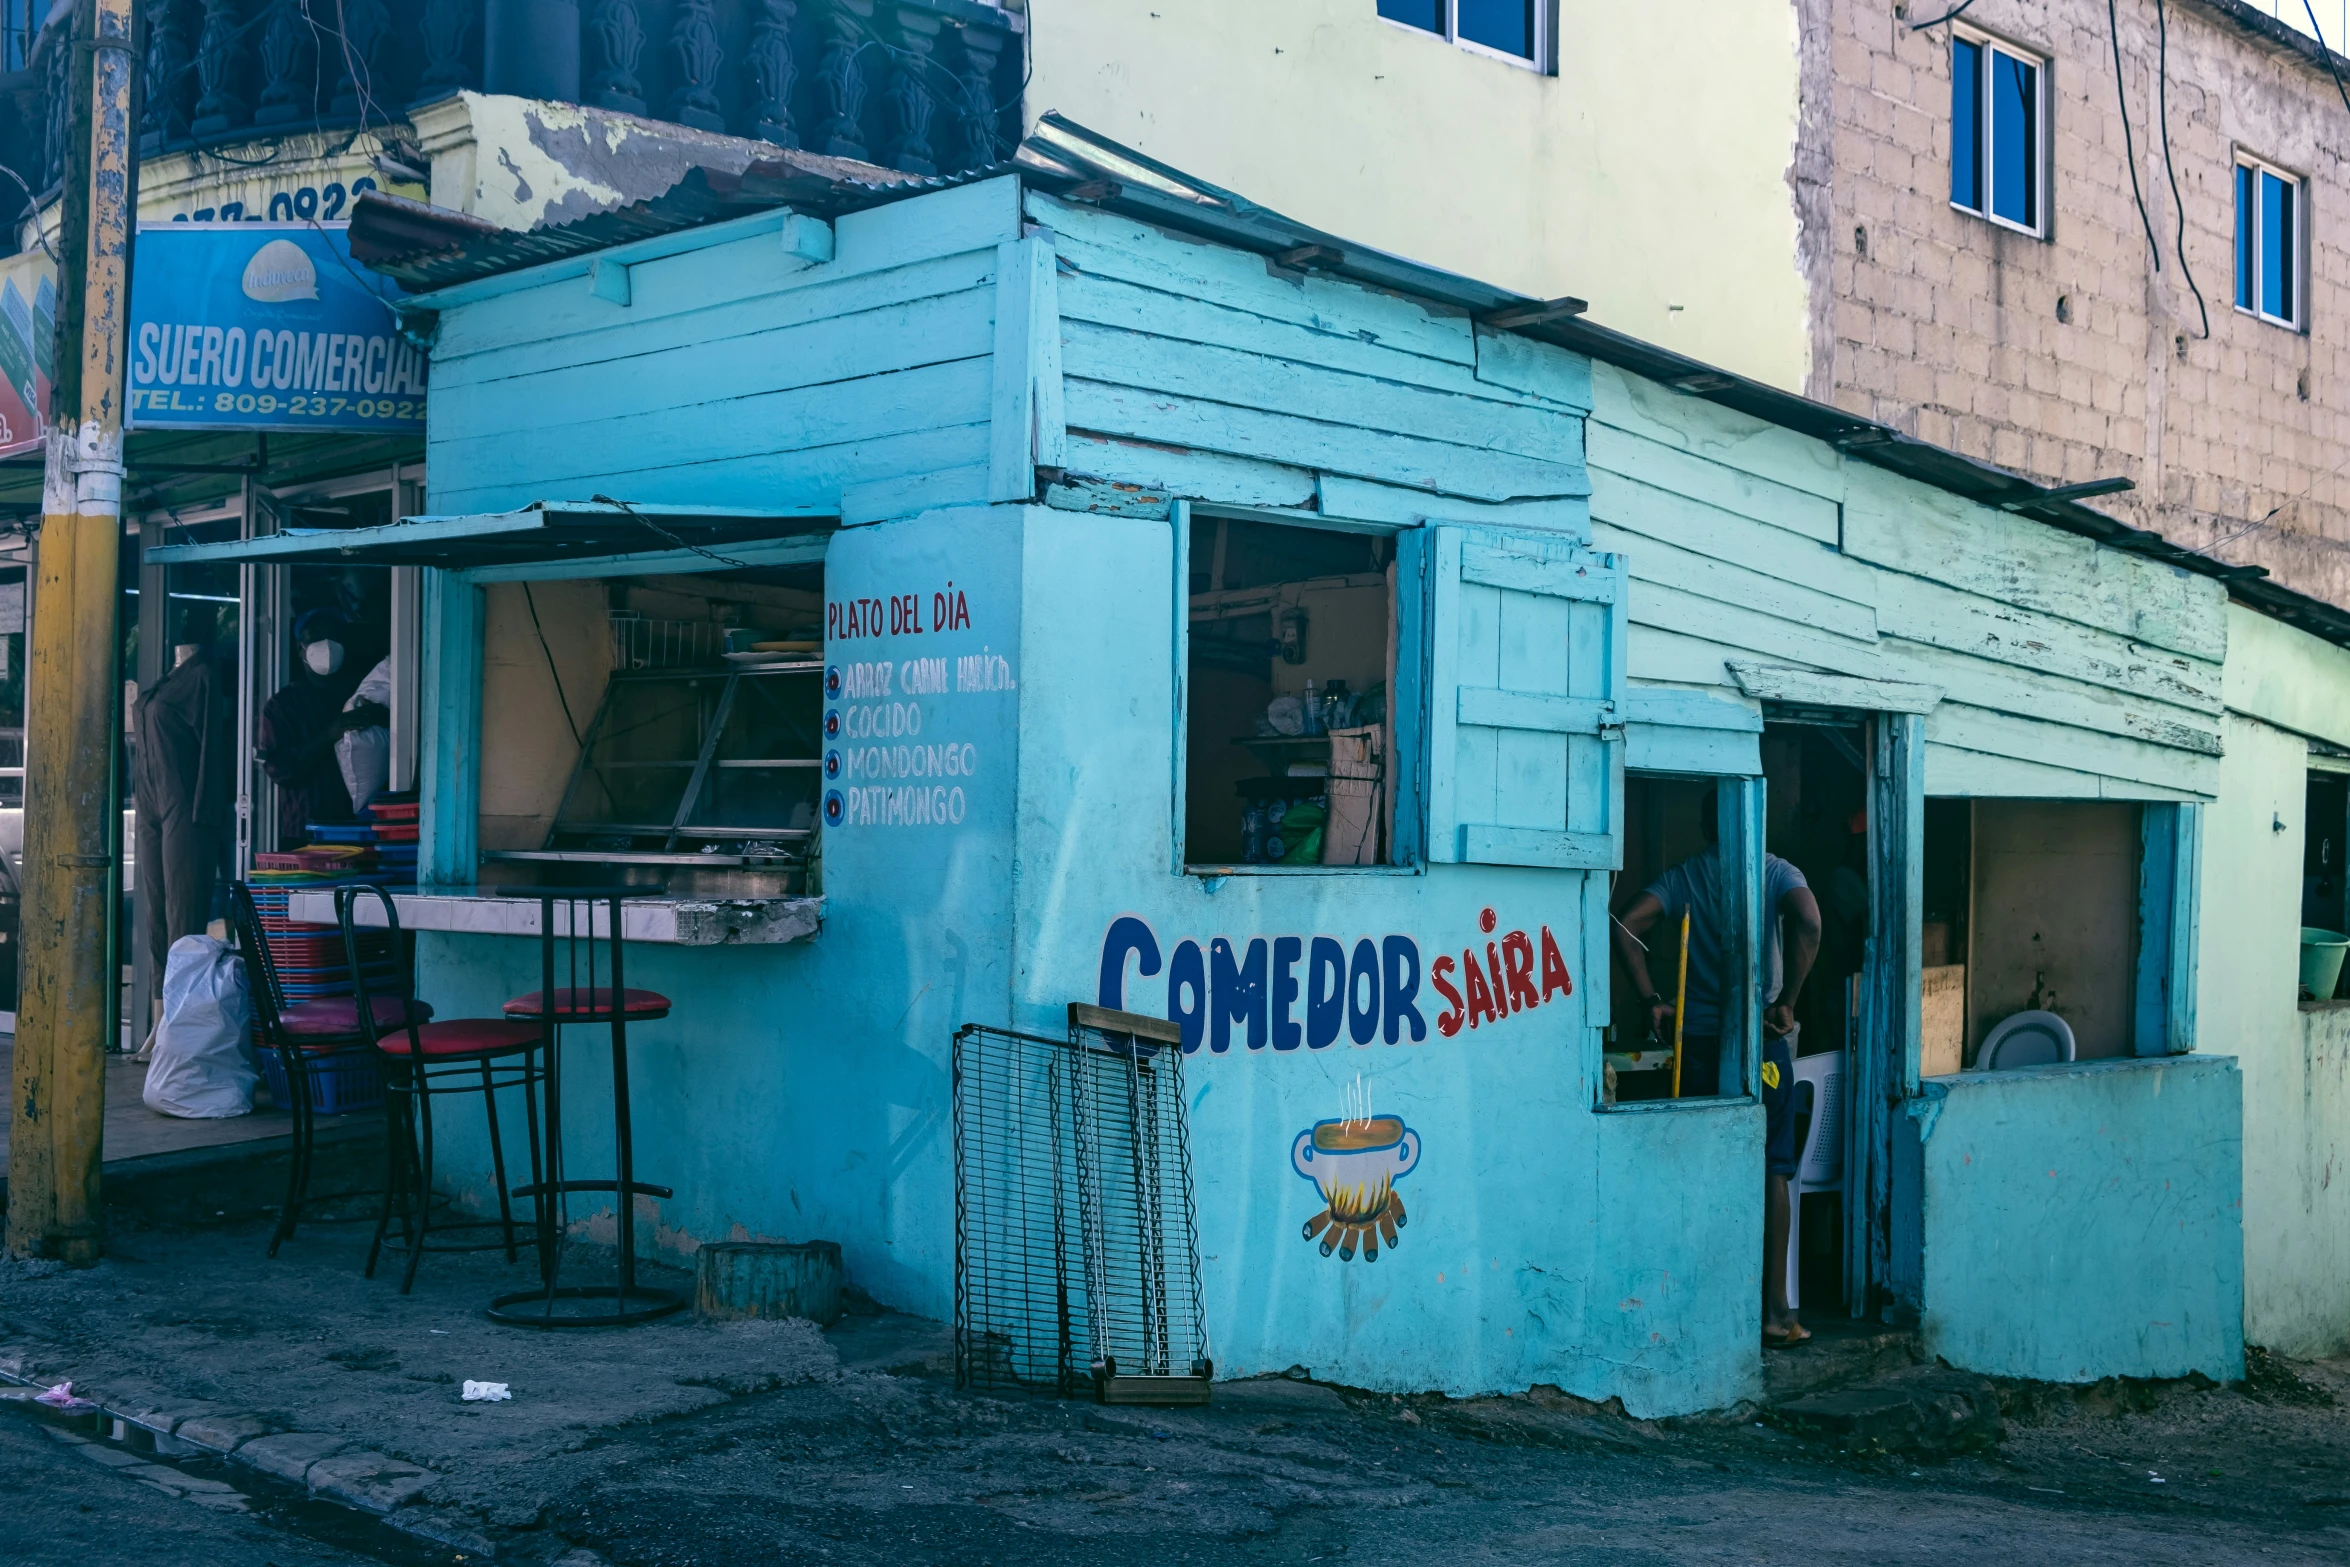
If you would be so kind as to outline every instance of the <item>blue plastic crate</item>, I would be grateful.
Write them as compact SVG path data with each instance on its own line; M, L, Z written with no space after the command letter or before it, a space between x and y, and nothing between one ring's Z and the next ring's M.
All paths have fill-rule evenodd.
M354 1051L332 1055L313 1055L306 1060L314 1114L336 1115L381 1108L384 1101L383 1063L374 1053ZM274 1104L290 1111L293 1101L284 1063L278 1050L256 1046Z

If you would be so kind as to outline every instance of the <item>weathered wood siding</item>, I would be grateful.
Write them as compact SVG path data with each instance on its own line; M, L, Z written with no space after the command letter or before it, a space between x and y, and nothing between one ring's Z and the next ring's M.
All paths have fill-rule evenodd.
M1635 683L1736 692L1731 661L1793 665L1863 679L1938 687L1945 695L1926 720L1931 793L2160 799L2208 796L2217 787L2226 596L2216 583L1976 505L1856 461L1815 440L1419 302L1269 265L1263 257L1174 236L1129 219L1031 194L1028 214L1048 232L1056 265L1069 485L1054 499L1073 506L1154 510L1172 495L1395 521L1450 515L1567 528L1627 557L1631 579L1630 672Z
M2225 592L2218 583L1980 506L1861 463L1812 440L1597 364L1589 434L1594 542L1629 557L1632 677L1637 681L1731 688L1730 661L1796 664L1851 677L1937 686L1945 696L1927 717L1929 794L2160 799L2208 796L2216 792L2227 628Z
M1587 491L1581 415L1590 402L1587 362L1520 337L1482 331L1461 314L1307 273L1280 271L1252 253L1182 239L1114 215L1032 194L1030 215L1050 230L1057 259L1068 467L1074 474L1233 503L1311 508L1333 480L1415 492L1405 503L1426 511L1437 495L1468 505L1437 509L1466 517L1498 503L1543 513L1526 520L1582 532Z
M776 231L783 214L769 214L712 229L699 247L628 266L627 304L597 295L589 275L551 276L446 312L435 354L428 436L433 510L450 514L604 493L640 501L844 510L853 519L987 497L1000 246L1019 237L1019 182L1006 178L845 216L835 225L834 259L812 266L786 254Z

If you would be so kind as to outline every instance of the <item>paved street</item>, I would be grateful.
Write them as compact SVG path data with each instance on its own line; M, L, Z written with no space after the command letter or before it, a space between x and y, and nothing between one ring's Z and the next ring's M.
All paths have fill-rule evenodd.
M1220 1385L1209 1409L1153 1411L954 1390L941 1326L903 1317L850 1317L820 1337L802 1324L710 1325L679 1318L638 1330L552 1338L487 1323L478 1306L507 1270L493 1259L436 1258L411 1297L359 1276L360 1230L324 1224L276 1263L263 1259L259 1228L128 1234L88 1273L0 1263L0 1350L128 1408L179 1399L425 1464L437 1477L416 1505L479 1535L501 1561L548 1563L589 1547L618 1567L725 1567L744 1562L1053 1567L1338 1561L1358 1564L1760 1561L1801 1565L2008 1560L2148 1564L2350 1560L2350 1365L2257 1363L2251 1384L2002 1385L2006 1437L1995 1451L1936 1462L1839 1455L1748 1417L1649 1423L1555 1394L1464 1401L1388 1397L1273 1376ZM229 1476L254 1494L255 1516L214 1513L78 1459L16 1415L0 1417L11 1504L0 1516L0 1561L237 1563L382 1560L408 1567L453 1563L457 1554L261 1481L235 1463L199 1459L174 1473ZM512 1403L464 1405L454 1382L485 1374L512 1382Z
M2013 1560L2089 1563L2341 1562L2350 1542L2334 1508L2246 1510L2201 1495L2161 1496L2139 1475L2038 1474L2011 1461L1922 1467L1825 1463L1772 1433L1733 1431L1673 1439L1613 1434L1587 1419L1526 1420L1514 1434L1457 1419L1410 1417L1306 1384L1237 1388L1213 1414L1178 1416L962 1399L923 1379L868 1376L736 1401L702 1416L595 1442L593 1456L561 1467L571 1483L500 1549L498 1558L546 1563L586 1538L629 1567L750 1562L1033 1564L1037 1567L1338 1561L1543 1563L1748 1561L1801 1564ZM321 1508L224 1514L93 1465L19 1420L0 1420L0 1457L14 1501L0 1516L0 1561L290 1567L368 1561L414 1564L464 1561L351 1514L320 1540Z
M0 1561L34 1567L68 1563L72 1567L332 1567L388 1560L385 1556L358 1554L280 1527L268 1511L206 1505L168 1494L85 1458L29 1420L0 1412L0 1475L5 1475L6 1504L0 1507ZM388 1531L344 1526L375 1541ZM418 1556L397 1554L391 1560L414 1562ZM398 1536L383 1542L397 1551Z

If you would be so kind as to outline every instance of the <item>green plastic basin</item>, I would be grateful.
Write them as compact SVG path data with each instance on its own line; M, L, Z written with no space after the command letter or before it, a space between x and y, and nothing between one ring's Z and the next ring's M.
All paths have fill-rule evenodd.
M2302 927L2300 937L2300 986L2312 999L2321 1001L2333 998L2339 982L2346 954L2350 954L2350 935L2316 927Z

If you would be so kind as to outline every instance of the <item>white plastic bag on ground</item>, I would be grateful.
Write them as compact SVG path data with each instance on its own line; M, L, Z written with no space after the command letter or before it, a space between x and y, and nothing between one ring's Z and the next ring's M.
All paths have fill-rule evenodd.
M335 741L338 764L354 813L366 807L373 797L388 788L390 755L389 730L380 725L347 732ZM388 656L371 669L344 707L347 712L367 701L389 706L392 695L391 672Z
M250 1001L242 959L224 943L206 935L188 935L171 944L163 984L164 1014L158 1029L142 1097L148 1109L182 1118L226 1118L250 1113L257 1076L248 1057Z

